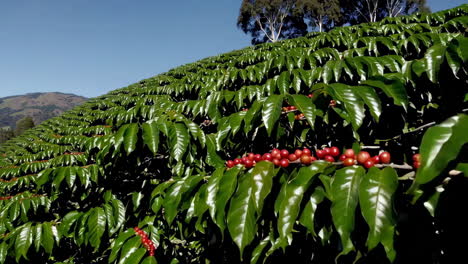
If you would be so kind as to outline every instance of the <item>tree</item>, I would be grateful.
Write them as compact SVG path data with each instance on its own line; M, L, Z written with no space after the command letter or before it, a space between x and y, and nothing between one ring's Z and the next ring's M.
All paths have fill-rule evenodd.
M304 18L308 19L312 27L317 28L320 33L325 29L332 28L339 20L341 16L340 9L340 5L339 0L299 0L296 7L297 12L304 15Z
M254 44L266 42L275 42L281 39L293 38L304 35L307 31L307 27L303 20L303 18L294 14L293 11L296 5L296 0L243 0L241 6L237 24L246 34L250 34L252 37L252 43Z
M12 129L8 127L9 128L0 128L0 144L5 142L13 137L14 137L14 133Z
M35 125L33 119L29 116L27 116L17 121L16 124L15 130L14 132L15 136L18 136L22 134L27 130L34 127Z
M375 22L387 17L393 17L401 15L411 14L415 12L428 12L429 10L426 4L426 0L341 0L342 14L347 18L342 22L346 23L355 24L366 22Z

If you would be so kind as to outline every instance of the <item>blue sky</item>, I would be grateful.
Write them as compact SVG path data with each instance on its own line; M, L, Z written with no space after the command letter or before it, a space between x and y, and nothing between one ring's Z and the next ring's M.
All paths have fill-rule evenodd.
M241 0L188 0L178 1L142 0L0 0L0 97L35 92L47 92L56 91L94 97L166 71L174 67L200 59L237 49L250 45L250 38L235 26ZM429 5L433 11L451 8L467 2L466 0L428 0Z

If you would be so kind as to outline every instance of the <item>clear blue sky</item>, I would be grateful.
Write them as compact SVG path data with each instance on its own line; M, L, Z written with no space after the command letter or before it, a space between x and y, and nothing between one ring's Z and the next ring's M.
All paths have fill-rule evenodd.
M235 27L241 0L190 0L180 1L146 0L0 0L0 97L35 92L47 92L56 91L94 97L166 71L174 67L250 45L250 38ZM454 7L467 2L467 0L427 0L433 11Z

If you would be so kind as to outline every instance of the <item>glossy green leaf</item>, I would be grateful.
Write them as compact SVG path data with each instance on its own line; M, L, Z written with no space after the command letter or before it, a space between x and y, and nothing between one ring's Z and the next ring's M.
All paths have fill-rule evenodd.
M120 233L116 240L113 241L111 251L109 258L109 263L114 262L118 255L122 247L125 243L130 237L135 236L133 229L129 229L124 232Z
M159 142L159 135L160 131L159 130L156 122L152 120L152 122L143 123L142 127L142 131L143 141L145 145L147 145L151 152L156 155L158 150Z
M381 106L381 101L373 88L365 86L357 86L352 88L354 89L354 90L361 99L362 99L369 109L374 119L378 122L382 113Z
M251 264L255 264L264 256L264 252L265 248L271 244L269 235L266 238L261 241L260 242L258 246L253 250L252 255L250 262Z
M388 97L392 98L395 104L403 107L406 109L409 102L408 97L405 86L401 81L384 78L374 77L374 80L368 80L361 82L361 84L381 89Z
M445 56L446 46L442 45L443 44L439 44L431 47L427 50L425 55L426 67L426 71L429 78L433 83L436 83L438 79L438 76L441 64L443 63Z
M35 228L34 229L33 237L33 241L36 253L37 252L39 252L41 246L42 234L42 224L36 224Z
M178 212L179 205L182 200L182 196L191 190L204 178L200 175L196 176L189 175L179 180L170 187L167 192L163 203L164 209L164 215L166 220L169 225L171 225Z
M354 130L357 130L361 125L365 116L364 103L353 87L343 84L339 83L335 83L329 85L326 90L337 100L343 103L345 108L347 112L350 116L351 120L350 120L353 126Z
M207 149L207 157L206 162L210 165L214 167L218 167L223 165L226 162L217 154L216 149L216 138L215 140L216 135L214 134L210 134L205 138L207 139L206 143Z
M281 110L283 101L283 96L281 95L270 95L264 103L262 110L262 113L263 121L267 130L269 136L271 136L271 133L281 114Z
M241 258L243 254L244 248L251 243L254 238L257 229L256 222L256 208L254 200L253 176L250 172L241 176L239 180L239 184L237 190L231 200L227 218L228 229L233 241L239 247Z
M325 162L316 162L309 166L300 168L296 176L290 182L286 182L285 195L285 199L283 199L280 205L279 210L278 222L277 227L283 249L287 244L291 244L292 240L292 235L291 233L294 225L299 214L301 202L304 194L307 190L316 176L318 176L329 164Z
M382 243L387 253L387 257L392 261L395 259L396 253L393 244L393 239L389 240L384 238L393 238L394 228L395 230L396 220L393 215L393 196L397 189L398 185L398 176L396 172L393 168L387 167L381 171L374 167L369 169L368 173L363 178L359 187L359 201L361 212L369 227L369 232L367 240L367 246L370 251L378 245L378 243Z
M66 235L68 234L71 227L75 222L81 215L81 213L76 211L71 211L63 217L62 221L59 226L59 228L62 234Z
M316 116L316 108L314 104L311 99L306 96L302 95L289 95L287 100L291 103L289 104L296 106L299 111L304 114L304 116L307 120L310 126L314 127Z
M257 163L251 172L252 176L253 183L252 181L253 189L253 201L255 205L258 216L262 213L264 201L270 192L272 188L273 182L273 177L275 176L276 172L273 162L261 161Z
M15 241L15 247L16 261L18 262L21 257L28 259L27 257L27 253L32 243L32 237L33 231L31 226L32 222L29 222L22 226L19 231Z
M132 264L136 263L140 263L140 261L147 252L147 250L143 248L138 248L135 252L131 253L127 259L126 258L124 262L120 262L118 263Z
M8 253L8 244L5 242L4 242L0 244L0 263L5 263L6 258Z
M149 256L145 258L141 263L142 264L156 264L159 262L157 262L155 257Z
M340 255L348 254L350 251L354 250L354 246L350 238L351 233L354 229L356 208L358 204L359 190L359 185L361 180L365 173L365 170L360 166L353 166L349 167L346 167L336 171L331 187L331 191L333 199L331 209L332 218L334 225L340 236L342 245L342 251Z
M283 71L279 76L276 82L278 90L279 90L280 94L287 94L289 93L290 83L290 73L287 71Z
M138 132L139 128L138 124L133 123L128 125L127 129L126 129L123 138L124 136L124 142L123 140L125 150L127 154L128 155L134 151L136 147L136 145L138 138Z
M44 222L42 225L42 238L41 242L42 246L45 250L46 253L51 254L53 250L54 244L57 239L56 239L54 234L53 227L50 222Z
M89 230L89 238L88 238L91 245L93 247L97 250L99 247L101 243L101 238L104 233L106 229L106 217L105 213L103 209L99 207L93 209L89 217L87 222Z
M227 220L225 214L226 216L226 207L230 199L235 192L238 180L237 179L239 172L240 174L241 168L235 167L226 171L221 178L219 182L219 186L215 201L215 214L213 218L214 222L219 226L222 231L225 229Z
M180 161L185 153L188 147L190 140L189 142L189 137L187 129L184 124L180 123L174 123L173 126L170 126L169 134L171 150L171 157L173 157L176 161Z
M415 181L412 187L413 192L418 185L430 182L442 173L442 171L447 167L448 163L456 158L462 147L462 146L468 142L468 135L466 131L468 131L468 115L463 114L459 114L448 119L439 125L429 128L424 135L420 146L421 162L421 166L417 171Z
M315 220L315 215L318 205L324 200L325 196L325 192L322 187L318 187L311 195L300 217L300 223L307 228L310 233L314 236L317 236L315 229L314 218Z
M136 236L126 241L121 250L120 258L118 264L122 264L129 263L128 261L133 254L138 250L141 244L141 238L138 236Z

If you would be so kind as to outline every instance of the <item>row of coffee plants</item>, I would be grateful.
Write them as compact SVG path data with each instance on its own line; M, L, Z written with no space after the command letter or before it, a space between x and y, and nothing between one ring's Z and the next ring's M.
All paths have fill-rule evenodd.
M191 63L93 99L56 118L51 119L0 146L0 263L285 263L445 263L454 258L463 259L464 247L451 236L467 236L467 219L459 213L467 199L467 122L468 5L435 13L388 18L376 23L337 28L325 33L312 33L305 37L250 47ZM254 155L255 166L234 166L224 163L243 153L267 153L276 148L295 149L296 158L279 154L287 162L305 165L279 167ZM332 145L351 147L357 156L349 154L341 161L334 148L314 154L332 162L307 160L306 150ZM375 164L367 169L353 163L370 161ZM379 149L391 152L391 159L379 153Z

